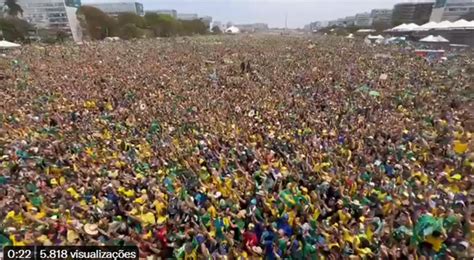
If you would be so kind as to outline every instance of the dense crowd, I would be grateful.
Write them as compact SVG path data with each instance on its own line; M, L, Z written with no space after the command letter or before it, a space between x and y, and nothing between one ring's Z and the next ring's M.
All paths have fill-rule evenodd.
M414 55L411 50L396 47L368 46L360 42L327 37L322 38L254 37L183 38L127 42L91 43L82 45L28 46L6 60L0 82L0 245L138 245L141 256L183 259L417 259L469 258L474 217L471 210L474 157L472 132L474 128L472 75L474 70L472 53L454 55L443 63L431 63Z

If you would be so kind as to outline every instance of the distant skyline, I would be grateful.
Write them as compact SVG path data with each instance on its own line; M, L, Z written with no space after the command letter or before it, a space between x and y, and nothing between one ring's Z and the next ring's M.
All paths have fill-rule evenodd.
M362 12L369 12L373 9L382 8L392 8L396 3L409 2L434 2L434 0L416 1L392 0L135 0L143 4L145 10L162 9L175 9L180 13L196 13L201 16L207 15L212 16L214 21L219 21L223 23L230 21L236 24L261 22L266 23L271 27L285 27L285 16L288 15L288 28L301 28L305 25L315 21L326 21L353 15ZM82 4L105 2L125 2L134 0L82 0Z

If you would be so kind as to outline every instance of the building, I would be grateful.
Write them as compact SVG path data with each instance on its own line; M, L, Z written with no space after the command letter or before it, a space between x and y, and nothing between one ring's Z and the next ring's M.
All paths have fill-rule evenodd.
M388 26L392 24L392 18L393 10L391 9L373 9L370 15L372 19L372 23L375 24L383 24L388 25Z
M60 31L71 35L76 42L82 42L82 30L76 15L77 10L81 5L81 0L19 0L18 3L23 9L23 19L27 21L31 24L38 30L45 30L55 34Z
M347 16L346 18L345 16L343 23L344 21L344 25L348 27L356 25L355 24L356 17L354 16Z
M358 27L369 27L372 25L372 21L371 14L367 12L363 13L356 14L355 19L354 25Z
M319 21L317 21L310 23L308 26L308 30L311 31L316 31L321 29L325 26L323 26L323 22Z
M427 23L430 19L431 14L433 7L433 2L422 2L418 3L400 3L395 5L393 10L392 19L392 25L395 26L399 25L403 23L414 23L420 25Z
M436 22L440 22L446 20L451 21L455 21L459 19L464 15L469 13L474 12L474 0L437 0L434 5L433 10L431 14L430 21Z
M212 19L212 17L210 16L201 16L203 17L199 17L199 20L204 23L207 27L207 28L211 29Z
M199 18L198 15L199 14L191 13L178 13L177 16L178 19L183 20L197 20Z
M339 19L337 20L333 20L328 22L328 27L339 27L344 25L344 23L343 19Z
M248 32L252 33L259 32L268 31L269 29L268 25L264 23L254 23L252 24L242 24L236 25L234 26L238 27L241 32Z
M177 11L173 9L160 9L158 10L154 10L146 11L146 13L154 13L160 15L168 15L174 18L177 18Z
M144 11L143 4L137 2L133 2L129 1L131 2L122 2L100 3L93 3L87 4L87 5L95 7L101 10L105 13L112 16L116 16L122 13L134 13L138 15L143 16L144 15Z

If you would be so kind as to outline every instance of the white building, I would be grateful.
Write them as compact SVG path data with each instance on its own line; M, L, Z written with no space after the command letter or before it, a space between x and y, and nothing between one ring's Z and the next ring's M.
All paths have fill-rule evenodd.
M436 22L440 22L445 20L452 21L452 22L458 20L462 16L466 14L474 11L474 0L437 0L434 6L431 14L430 21Z
M82 42L82 30L76 15L76 11L81 5L81 0L19 0L18 3L23 9L23 19L34 25L38 29L45 29L51 31L60 31L65 32L73 36L73 39L77 42Z
M369 27L372 25L372 21L371 14L367 12L363 13L356 14L355 19L354 25L360 27Z
M190 21L191 20L195 20L199 18L198 15L199 14L191 13L178 13L177 16L178 19L182 20L186 20Z
M146 13L154 13L160 15L168 15L174 17L172 18L177 18L177 11L173 9L161 9L157 10L154 10L146 11Z
M354 26L355 24L355 18L357 17L353 16L348 16L344 18L344 22L345 26Z
M122 13L134 13L138 15L143 16L144 15L144 11L143 4L136 2L128 1L130 2L122 2L100 3L91 3L86 5L91 6L92 6L97 8L101 10L105 13L109 15L115 16Z
M373 9L371 12L372 23L383 23L389 25L391 25L393 9Z

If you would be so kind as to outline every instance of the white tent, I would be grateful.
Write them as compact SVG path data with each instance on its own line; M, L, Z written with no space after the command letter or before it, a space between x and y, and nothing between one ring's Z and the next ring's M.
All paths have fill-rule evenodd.
M425 31L429 30L434 29L436 28L438 23L434 22L429 22L427 23L422 25L415 29L417 31Z
M240 33L240 29L234 26L232 26L230 27L225 30L225 33L233 34L237 34Z
M437 24L435 29L441 30L445 30L451 28L453 23L449 21L443 21Z
M406 29L402 30L405 31L413 31L415 30L420 26L414 23L411 23L406 26Z
M436 36L430 35L426 37L419 40L420 42L433 43L446 43L450 41L440 35Z
M378 35L374 36L369 34L367 37L369 40L382 40L385 38L381 35Z
M411 24L402 24L393 28L387 31L403 32L407 32L416 30L420 26L414 23L409 23Z
M6 49L15 48L22 47L20 46L22 45L11 42L3 40L1 41L0 42L0 49Z
M403 23L403 24L397 26L391 29L387 30L388 31L399 31L406 28L407 24Z
M472 21L470 22L463 19L462 19L452 23L451 24L449 28L450 29L474 29L474 21Z
M357 29L357 33L369 33L374 32L377 30L371 29L359 29L358 31Z
M436 39L439 43L440 42L448 43L449 41L449 40L445 38L440 35L438 35L437 37L436 35Z

